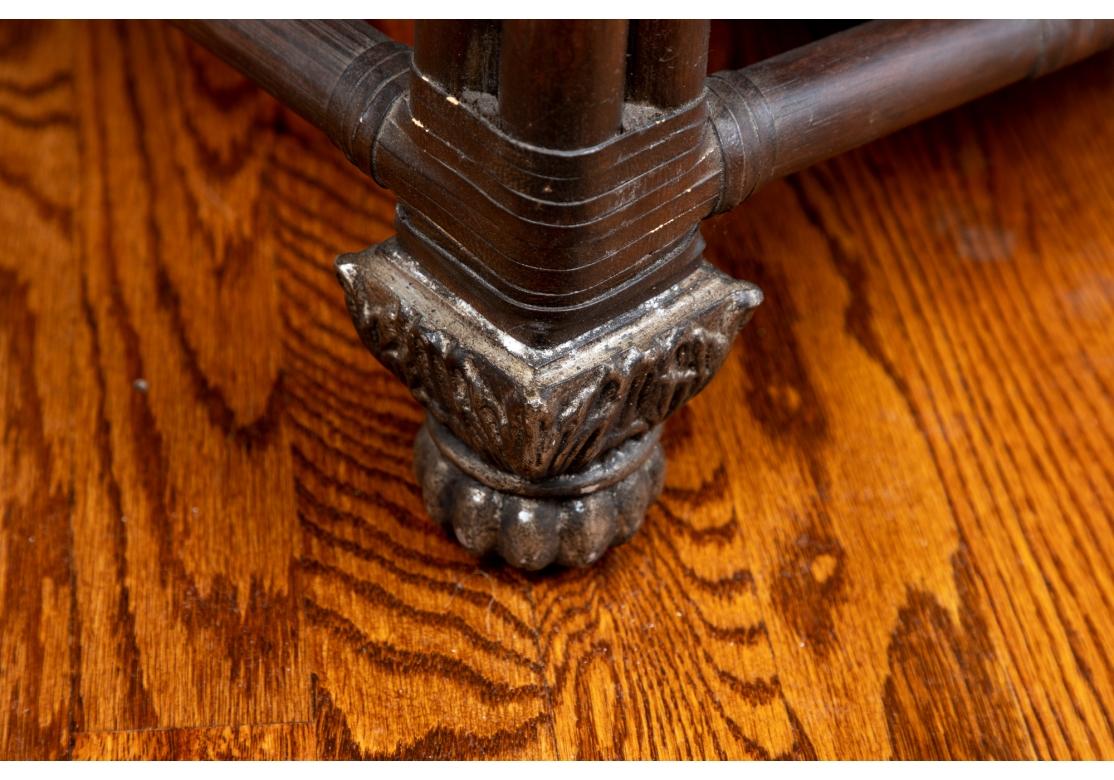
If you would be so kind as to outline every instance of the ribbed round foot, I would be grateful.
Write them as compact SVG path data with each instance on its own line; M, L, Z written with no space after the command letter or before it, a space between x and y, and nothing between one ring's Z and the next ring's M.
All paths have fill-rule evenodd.
M480 555L495 551L510 564L528 570L538 570L554 562L568 566L585 566L599 559L608 548L626 541L640 528L648 508L661 490L665 467L664 454L658 440L658 429L623 444L582 472L534 482L491 467L438 423L428 419L415 442L415 467L428 513L452 532L465 548Z

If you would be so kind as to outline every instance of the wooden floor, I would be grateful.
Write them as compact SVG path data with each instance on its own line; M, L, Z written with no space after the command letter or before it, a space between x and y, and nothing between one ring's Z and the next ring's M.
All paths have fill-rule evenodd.
M357 342L332 273L332 257L389 236L393 199L360 176L322 136L166 25L4 23L0 37L0 757L1114 757L1114 57L1106 56L979 102L767 188L746 205L706 226L711 261L763 287L767 299L710 388L668 425L668 485L639 536L591 569L529 575L475 562L424 517L408 461L422 411Z

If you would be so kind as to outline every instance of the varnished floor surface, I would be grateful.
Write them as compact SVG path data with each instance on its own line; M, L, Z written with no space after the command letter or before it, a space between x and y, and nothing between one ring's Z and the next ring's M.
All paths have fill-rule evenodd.
M424 517L408 462L422 411L358 344L332 273L332 258L390 235L393 199L363 179L321 135L164 24L3 24L0 33L0 757L1114 757L1114 57L1107 56L978 102L767 188L746 205L706 226L711 261L763 287L768 298L709 389L668 425L668 486L637 538L591 569L526 575L473 561Z

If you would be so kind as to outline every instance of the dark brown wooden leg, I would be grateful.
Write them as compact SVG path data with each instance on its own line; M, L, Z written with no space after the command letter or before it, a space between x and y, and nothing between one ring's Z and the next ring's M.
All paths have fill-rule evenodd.
M398 193L398 238L337 263L357 328L369 348L409 385L431 416L417 443L417 469L429 511L477 554L495 550L514 565L537 569L553 562L586 565L635 531L661 486L665 460L658 439L661 422L709 381L762 294L750 284L729 279L702 261L698 223L719 201L720 178L714 137L702 97L708 25L688 22L503 22L497 39L482 23L423 23L418 26L410 91L386 120L375 157L376 176ZM493 95L488 75L496 51L499 65Z
M762 296L752 284L728 278L703 261L699 220L738 204L762 183L1014 81L1050 71L1114 43L1114 22L878 22L867 24L745 69L705 78L708 25L698 21L445 21L419 23L411 63L405 49L354 23L192 22L188 29L322 127L358 165L398 195L397 237L363 252L339 257L336 266L355 325L368 348L408 386L430 415L416 445L416 466L428 509L475 553L497 552L517 567L588 564L634 532L660 489L665 461L657 436L663 421L709 382Z

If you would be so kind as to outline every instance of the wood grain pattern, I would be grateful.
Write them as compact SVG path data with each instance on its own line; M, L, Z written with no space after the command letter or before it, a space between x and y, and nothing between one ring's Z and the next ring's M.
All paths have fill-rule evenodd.
M712 261L763 286L768 298L712 386L667 426L670 466L665 493L636 539L589 570L532 575L475 563L423 516L408 459L422 411L356 341L331 270L332 256L388 237L394 200L358 174L322 136L169 27L157 24L0 24L0 757L258 757L1114 757L1114 571L1114 405L1114 171L1114 59L1108 56L979 102L774 185L705 228Z

